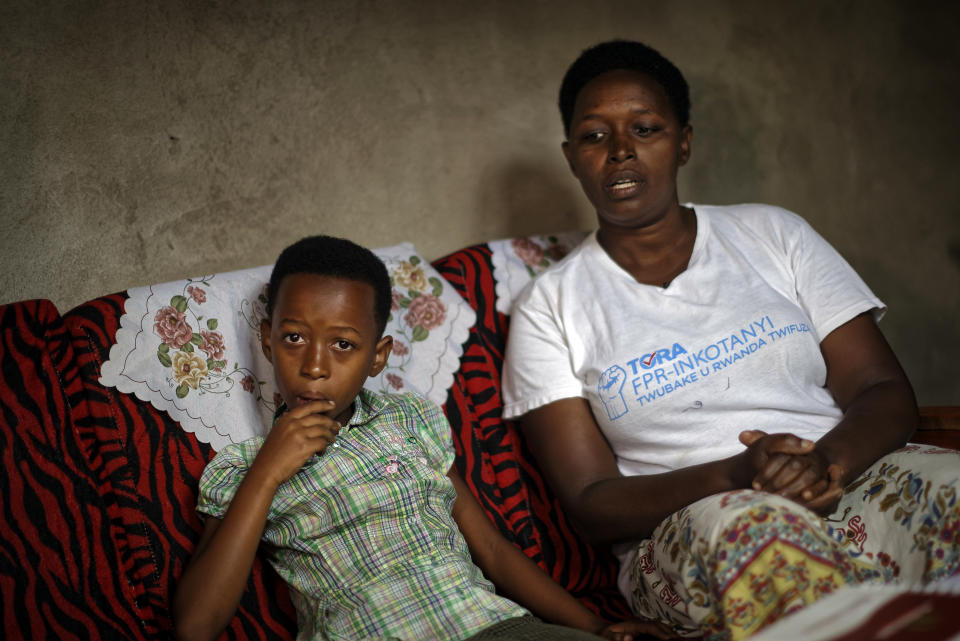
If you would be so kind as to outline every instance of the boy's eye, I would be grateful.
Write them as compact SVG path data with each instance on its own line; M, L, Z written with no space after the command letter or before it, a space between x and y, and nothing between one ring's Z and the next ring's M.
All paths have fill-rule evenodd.
M593 143L598 142L603 139L605 135L603 131L590 131L581 136L581 141L587 143Z
M346 351L351 349L355 346L350 342L344 339L340 339L334 342L334 347L341 351Z
M283 339L285 342L297 344L302 343L304 339L300 334L293 332L284 335Z

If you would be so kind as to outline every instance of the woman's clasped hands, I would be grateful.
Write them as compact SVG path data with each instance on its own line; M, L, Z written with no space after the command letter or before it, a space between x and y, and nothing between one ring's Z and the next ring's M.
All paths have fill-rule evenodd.
M821 515L833 512L842 495L844 470L840 465L830 462L812 441L787 433L769 434L759 430L747 430L740 433L739 441L748 447L744 457L752 469L753 478L749 485L755 490L769 492L788 498Z

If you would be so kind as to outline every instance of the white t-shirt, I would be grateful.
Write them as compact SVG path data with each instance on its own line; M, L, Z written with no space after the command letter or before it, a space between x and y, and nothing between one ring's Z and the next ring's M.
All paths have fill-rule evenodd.
M836 424L842 413L825 387L826 367L818 344L828 333L857 315L872 309L877 320L886 309L843 258L799 216L780 208L763 205L696 206L697 235L688 267L666 288L639 283L606 254L593 233L565 259L536 278L518 298L512 312L502 383L505 418L514 418L558 399L586 397L624 475L659 473L731 456L744 450L737 437L742 429L787 432L815 440Z

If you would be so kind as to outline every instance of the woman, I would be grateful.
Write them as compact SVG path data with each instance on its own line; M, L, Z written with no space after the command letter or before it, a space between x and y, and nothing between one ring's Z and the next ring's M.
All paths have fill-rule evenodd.
M560 88L560 106L567 138L562 147L569 165L597 213L598 227L568 258L536 279L514 304L503 379L504 418L520 418L527 441L565 508L589 540L613 543L621 561L619 586L637 614L666 621L685 634L739 639L841 585L869 581L928 581L955 573L960 565L960 510L956 498L956 453L918 454L900 451L917 425L917 408L911 385L876 324L885 307L840 256L797 215L761 204L724 207L680 205L676 176L691 154L690 100L686 81L674 65L644 44L614 40L586 50L569 69Z

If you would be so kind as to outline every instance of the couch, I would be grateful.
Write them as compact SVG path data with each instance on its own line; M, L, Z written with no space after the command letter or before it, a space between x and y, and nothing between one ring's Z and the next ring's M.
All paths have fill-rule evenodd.
M200 534L201 523L194 511L199 475L215 450L210 441L149 401L101 382L131 297L126 291L92 299L63 314L48 300L27 300L0 307L0 358L3 380L0 390L1 512L0 601L5 639L148 639L169 638L171 594ZM472 311L453 371L443 381L442 402L453 431L457 467L497 527L539 565L590 608L611 621L628 616L628 607L615 588L616 562L608 549L591 545L579 535L544 482L515 424L501 419L499 378L509 321L503 286L506 272L496 265L497 250L512 249L518 261L512 291L563 253L574 237L545 236L479 244L462 249L429 264L443 280L424 285L450 287ZM269 566L258 559L235 617L222 639L293 639L297 622L285 587ZM960 411L956 408L923 408L923 425L914 440L960 449ZM187 397L197 393L184 383L176 388ZM207 360L212 372L223 361Z

